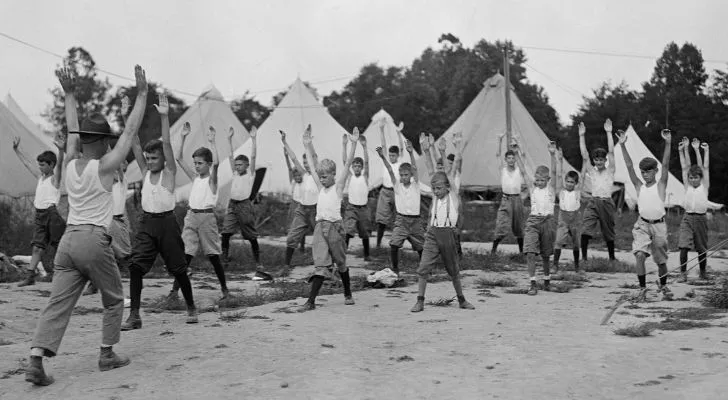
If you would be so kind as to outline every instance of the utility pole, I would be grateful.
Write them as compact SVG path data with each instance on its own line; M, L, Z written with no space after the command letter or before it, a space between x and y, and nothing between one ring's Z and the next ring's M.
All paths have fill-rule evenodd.
M511 109L510 82L509 61L508 49L505 45L503 48L503 53L504 57L503 61L504 77L505 83L504 87L505 97L506 130L507 146L507 150L510 149L512 141L512 132Z

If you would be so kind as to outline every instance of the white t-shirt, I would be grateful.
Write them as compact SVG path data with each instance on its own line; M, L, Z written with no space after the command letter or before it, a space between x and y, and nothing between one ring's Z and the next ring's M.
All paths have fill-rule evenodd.
M663 200L660 199L657 181L653 185L648 187L643 184L639 190L638 199L638 209L640 217L650 220L658 220L665 216L665 209Z
M358 177L352 174L350 177L348 189L349 203L353 205L362 206L368 204L368 186L367 181L363 173Z
M503 193L511 195L516 195L521 193L521 188L523 180L520 169L516 166L514 170L510 171L508 167L503 167L501 171L501 188Z
M536 215L540 216L553 215L554 211L555 198L553 190L549 185L543 188L534 187L531 192L531 215Z
M614 174L607 168L600 172L595 166L594 168L590 169L588 173L591 181L591 193L593 197L604 198L611 198L612 190L614 183Z
M217 193L213 193L210 184L210 176L203 178L198 176L193 180L189 200L189 206L191 209L202 210L214 208L217 202Z
M310 173L304 173L301 185L301 198L300 203L303 205L313 205L317 204L317 200L319 196L319 190L316 182L313 177Z
M42 210L47 209L58 204L60 197L60 190L53 185L53 175L46 178L41 177L38 181L35 193L34 204L34 208Z
M341 198L337 192L335 184L327 188L322 188L319 192L316 205L316 220L318 221L323 220L333 222L342 220L341 211Z
M685 192L684 204L685 212L692 213L706 213L708 208L708 200L707 191L702 184L696 188L689 184Z
M234 171L231 184L231 193L230 198L233 200L240 201L249 199L251 194L254 178L252 174L248 173L241 175Z
M420 190L418 182L412 182L407 188L400 181L394 186L395 202L396 211L401 214L406 215L420 215Z

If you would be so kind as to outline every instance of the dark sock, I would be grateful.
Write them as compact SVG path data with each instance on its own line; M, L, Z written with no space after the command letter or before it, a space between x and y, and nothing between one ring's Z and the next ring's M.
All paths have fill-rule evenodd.
M232 234L222 234L221 239L222 237L222 250L225 255L229 254L230 242L230 240L232 236Z
M646 275L638 275L638 279L640 288L646 288Z
M615 245L614 241L606 241L607 246L608 250L608 254L609 260L615 260Z
M350 275L348 270L342 273L340 272L339 274L342 280L342 282L344 289L344 293L345 297L351 297L352 295L350 281Z
M349 247L350 240L352 237L352 236L347 234L346 236L345 243L347 251L348 249L348 245Z
M306 235L302 236L300 243L300 247L301 249L305 249L305 236Z
M420 260L421 260L422 254L423 254L423 250L418 250L417 253Z
M193 255L187 254L185 255L187 266L187 270L191 269L190 268L190 264L194 257ZM171 292L174 292L175 294L179 291L180 287L180 286L176 279L175 278ZM187 273L187 271L184 272ZM189 281L189 276L188 279Z
M191 261L193 260L194 256L189 254L186 254L185 257L188 269L189 268L190 268Z
M524 240L523 238L516 238L518 244L519 252L519 253L523 254Z
M140 310L140 303L141 295L143 284L143 275L140 270L135 267L130 269L130 296L131 302L130 309Z
M295 250L295 248L288 247L286 250L285 260L285 264L290 267L292 262L292 258Z
M188 308L193 308L195 307L192 290L191 283L187 274L185 270L176 274L175 275L175 281L181 290L184 299Z
M703 255L699 255L699 267L701 274L705 274L705 273L707 269L707 254L701 254Z
M553 258L554 256L553 262L554 268L557 269L558 269L558 265L562 250L560 249L554 249L554 253Z
M665 286L667 283L667 276L663 276L659 278L661 286Z
M258 242L256 238L254 238L249 240L250 244L251 244L251 248L256 264L260 264L260 250Z
M386 228L386 225L379 223L377 227L377 247L380 247L383 238L384 232Z
M461 303L465 302L465 297L461 295L462 296L457 296L457 298L460 304Z
M324 281L324 278L320 276L314 276L312 279L312 283L309 296L308 301L311 304L315 304L315 300L319 292Z
M579 258L580 252L578 248L575 248L571 251L573 251L573 255L575 267L575 269L579 270Z
M499 244L502 239L501 238L497 238L493 241L492 250L491 248L491 253L496 253L497 249L497 248Z
M227 291L226 281L225 274L222 264L221 264L219 255L209 255L208 258L213 266L218 279L221 286L221 291Z
M424 296L417 296L417 301L419 302L421 302L419 301L424 302L425 298Z
M399 248L397 247L391 246L390 249L390 257L392 265L394 272L398 272L399 270L398 266L399 258Z
M582 258L583 260L587 260L587 253L590 237L591 236L586 235L582 235L581 238L581 244Z
M363 247L364 257L369 257L370 253L370 250L369 237L363 237L362 240Z
M688 249L682 248L680 250L679 258L680 264L680 268L681 272L685 273L687 269Z

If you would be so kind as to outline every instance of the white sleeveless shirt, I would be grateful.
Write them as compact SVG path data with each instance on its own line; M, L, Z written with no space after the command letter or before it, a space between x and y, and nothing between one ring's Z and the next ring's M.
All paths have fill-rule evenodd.
M93 225L103 227L108 227L112 219L113 205L113 197L111 191L107 191L103 186L99 177L99 160L89 160L81 175L78 175L75 165L78 160L74 159L68 163L65 183L68 194L69 210L67 225Z
M360 206L367 205L368 201L368 188L367 181L363 173L358 177L352 174L350 177L349 185L348 189L349 201L352 205Z
M210 176L201 179L198 175L193 181L188 204L191 209L202 210L214 208L217 202L217 193L213 193L210 184Z
M638 199L638 208L640 217L650 220L657 220L662 218L665 214L664 202L660 198L658 188L658 182L649 187L643 184L639 190Z
M150 213L162 213L174 210L176 202L174 192L169 190L162 185L163 179L164 169L162 169L159 176L159 180L156 185L151 183L151 171L147 171L144 180L141 192L141 202L143 211Z
M382 185L386 188L390 188L390 190L394 186L391 178L387 170L386 171L386 166L383 165L383 172L384 170ZM401 162L391 163L391 167L395 177L397 177L399 173L399 167L401 164ZM384 161L380 162L384 163Z
M341 211L341 199L336 190L336 185L333 185L327 188L322 188L319 192L316 207L316 221L321 221L321 220L333 222L342 220Z
M685 208L685 212L692 213L706 213L708 208L708 200L707 191L701 183L697 188L689 185L685 192L685 195L683 207Z
M510 171L507 167L503 167L501 171L501 186L503 193L507 194L512 195L520 194L521 190L522 182L522 178L520 169L516 166L514 170Z
M122 179L114 183L112 187L112 194L114 203L113 216L124 215L126 210L126 202L127 182L124 176L122 174Z
M304 173L301 185L301 197L300 204L309 206L317 204L317 200L320 195L318 187L313 177L310 173Z
M60 197L60 190L53 185L53 175L46 178L39 178L35 193L34 204L34 208L42 210L47 209L58 204Z
M543 188L534 187L531 193L531 215L536 215L540 216L553 215L554 211L555 197L551 187L548 186Z
M231 186L231 193L230 198L233 200L240 201L249 199L251 194L254 178L252 174L248 173L241 175L234 171Z
M568 190L562 190L559 194L559 206L560 210L571 212L579 210L581 205L580 200L581 196L579 190L566 191Z
M420 215L420 191L418 182L414 182L410 183L409 187L405 187L400 181L394 186L395 200L395 208L398 213L406 215Z

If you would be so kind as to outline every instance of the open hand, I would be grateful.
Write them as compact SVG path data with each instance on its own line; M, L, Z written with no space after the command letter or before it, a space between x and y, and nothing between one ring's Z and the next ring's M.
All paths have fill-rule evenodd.
M61 85L61 86L65 93L73 93L75 85L75 71L70 68L58 68L55 73Z
M135 75L136 85L138 93L145 93L148 91L148 87L146 78L145 73L141 66L137 65L135 67Z
M160 115L168 115L169 107L168 99L166 95L162 93L161 92L158 96L159 100L159 105L155 104L154 106Z
M350 135L345 133L345 134L342 135L342 144L345 145L348 143Z
M122 116L126 116L128 114L130 107L130 101L128 97L126 96L124 96L121 101L121 112Z
M549 152L549 153L554 154L556 153L556 143L552 141L550 142L549 143L547 147Z
M441 139L437 142L438 144L438 150L442 153L446 152L447 148L447 144L445 138Z
M17 136L13 138L13 149L15 150L19 147L20 141L20 137Z
M556 152L556 156L557 160L563 160L563 150L561 148L557 148Z
M682 150L686 148L687 145L688 147L687 138L683 138L678 144L678 150Z
M60 131L59 130L54 137L54 141L53 142L56 147L61 151L65 151L66 147L67 135L63 134L64 133Z
M428 133L428 147L434 147L435 142L434 135L430 133L429 135Z
M359 136L359 142L363 145L361 146L366 146L367 141L365 135L361 134Z
M397 131L401 134L404 128L404 123L402 120L397 127Z
M360 134L359 129L356 127L354 127L354 128L351 135L349 135L349 139L354 145L359 140Z
M452 141L453 145L455 148L459 148L461 143L462 143L462 134L458 132L453 135Z
M695 138L694 138L691 143L692 147L696 150L698 150L700 146L701 143L699 139Z
M607 118L604 124L604 130L607 132L612 132L612 130L613 128L611 119Z
M279 132L281 136L281 141L285 143L286 139L286 134L283 130L279 130Z
M411 141L407 139L405 139L405 149L408 150L406 151L411 153L413 151L413 147Z
M429 147L429 140L427 136L424 132L421 132L420 136L419 137L420 147L422 150L423 151L427 150Z
M303 143L304 145L308 145L312 143L312 138L313 140L311 125L309 124L306 129L303 135Z
M208 131L207 138L208 142L213 143L215 142L216 132L215 128L213 126L209 126Z
M379 121L379 128L381 132L384 132L386 125L386 120L385 118L381 118Z
M664 129L661 131L661 135L664 140L668 142L671 140L671 131L668 129Z
M584 123L582 122L580 122L578 126L578 132L580 136L581 136L585 135L586 131L586 128Z
M383 159L384 159L384 155L383 150L381 146L377 146L375 150L378 155Z
M618 140L618 144L622 144L626 143L627 139L627 135L625 131L621 130L619 130L616 135Z
M252 139L256 139L257 137L257 129L254 125L250 130L249 135ZM230 128L231 132L231 136L232 138L232 133L234 133L234 131L232 127Z
M190 134L191 130L191 126L189 122L185 122L183 125L183 127L181 133L182 137L184 138Z

